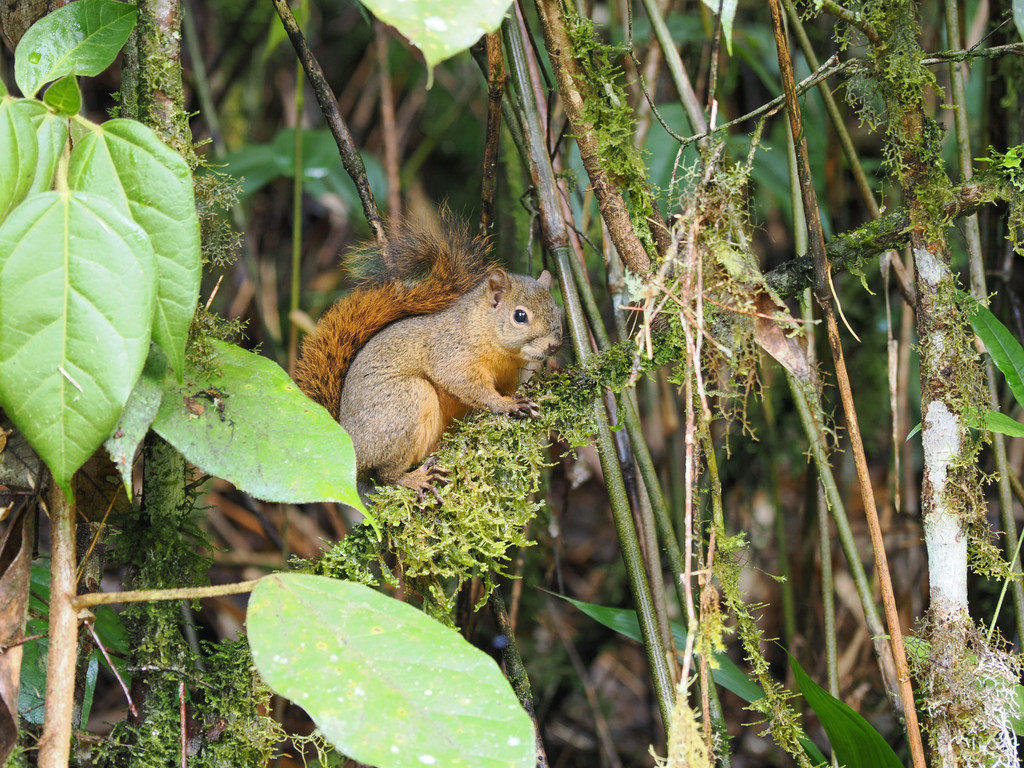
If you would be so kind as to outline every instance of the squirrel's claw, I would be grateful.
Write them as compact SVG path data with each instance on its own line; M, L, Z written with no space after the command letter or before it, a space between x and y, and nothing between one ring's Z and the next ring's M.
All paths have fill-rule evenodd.
M540 411L539 405L523 395L516 394L511 397L514 406L509 410L509 414L515 416L534 419L539 417Z
M452 481L448 478L449 470L438 466L435 457L431 456L417 469L409 472L399 480L399 484L416 491L418 504L424 501L424 494L429 491L440 504L442 499L438 491L437 486L449 485Z

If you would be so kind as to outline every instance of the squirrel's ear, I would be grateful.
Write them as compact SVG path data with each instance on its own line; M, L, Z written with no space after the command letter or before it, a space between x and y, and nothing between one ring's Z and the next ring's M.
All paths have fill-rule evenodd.
M552 284L552 274L547 270L543 270L537 281L542 288L549 290Z
M492 308L497 308L501 303L505 294L510 289L510 279L507 273L501 269L495 269L487 277L488 291Z

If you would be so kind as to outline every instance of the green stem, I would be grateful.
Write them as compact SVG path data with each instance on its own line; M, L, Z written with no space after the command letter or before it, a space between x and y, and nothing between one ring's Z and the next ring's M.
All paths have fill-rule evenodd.
M823 419L818 397L812 385L803 383L787 372L787 378L801 422L808 439L812 457L837 529L838 536L865 615L865 620L874 643L877 659L887 690L896 691L895 664L886 638L887 634L876 604L874 600L872 587L867 578L852 530L828 458L828 452Z
M557 264L573 347L579 361L585 360L592 354L585 317L572 275L565 222L561 215L554 176L546 146L537 108L528 77L525 50L517 26L507 19L502 28L508 60L509 78L517 92L528 153L527 160L537 193L545 244ZM661 715L665 723L670 722L674 701L673 661L661 640L654 604L640 552L639 541L632 517L605 410L599 397L594 404L594 414L597 427L597 444L625 564L631 587Z

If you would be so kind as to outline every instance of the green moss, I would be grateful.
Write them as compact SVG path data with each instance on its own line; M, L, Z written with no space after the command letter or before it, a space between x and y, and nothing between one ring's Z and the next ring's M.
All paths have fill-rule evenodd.
M1013 245L1014 250L1020 255L1024 255L1024 144L1008 148L1004 154L991 147L989 147L989 156L978 160L989 164L991 169L990 173L1003 181L999 188L1002 194L997 197L1007 205L1007 238Z
M922 335L920 349L923 380L929 388L922 397L928 400L941 399L952 412L968 423L980 423L980 414L988 410L988 396L969 321L974 299L956 286L955 280L951 275L939 285L932 305L920 313ZM970 566L976 573L1001 580L1011 577L1010 568L993 539L993 532L989 526L983 485L990 480L980 469L978 457L983 444L981 436L963 427L958 456L948 469L942 507L957 515L968 534L968 554Z
M648 220L655 212L655 204L647 183L646 167L640 150L634 145L635 117L622 81L622 69L616 62L629 53L625 46L604 44L597 40L591 20L578 15L571 6L565 6L567 32L572 48L572 53L582 71L581 82L577 84L582 94L582 119L591 126L597 143L601 166L626 198L633 227L648 253L653 255L656 251Z
M803 768L810 768L811 764L799 741L802 731L798 716L789 702L795 696L771 675L769 664L761 650L763 632L758 627L753 614L765 605L746 603L740 580L747 544L744 534L729 537L720 528L716 533L715 574L720 579L723 601L736 620L736 630L742 645L746 661L750 664L753 675L766 695L746 708L762 714L773 739Z
M957 764L968 766L1005 765L1016 758L1016 746L1012 734L1012 719L1020 716L1019 706L1015 700L1014 687L1021 670L1021 660L1000 643L992 645L987 642L983 631L965 614L958 616L925 616L918 633L928 642L916 642L919 651L910 655L911 670L918 683L919 701L925 715L925 726L931 734L931 742L955 745Z

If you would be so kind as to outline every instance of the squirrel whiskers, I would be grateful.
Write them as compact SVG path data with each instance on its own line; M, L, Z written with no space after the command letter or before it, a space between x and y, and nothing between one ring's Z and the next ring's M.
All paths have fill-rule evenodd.
M303 343L295 377L303 392L332 412L353 439L360 479L373 475L380 483L401 485L439 497L434 484L445 483L447 472L430 461L411 471L433 451L449 423L475 407L517 416L536 417L539 406L515 392L520 369L529 361L539 361L558 350L562 341L562 313L550 294L551 276L546 270L539 279L505 272L490 257L486 239L470 235L467 227L444 215L438 228L405 225L391 240L386 254L364 250L356 260L381 265L380 271L330 308Z

